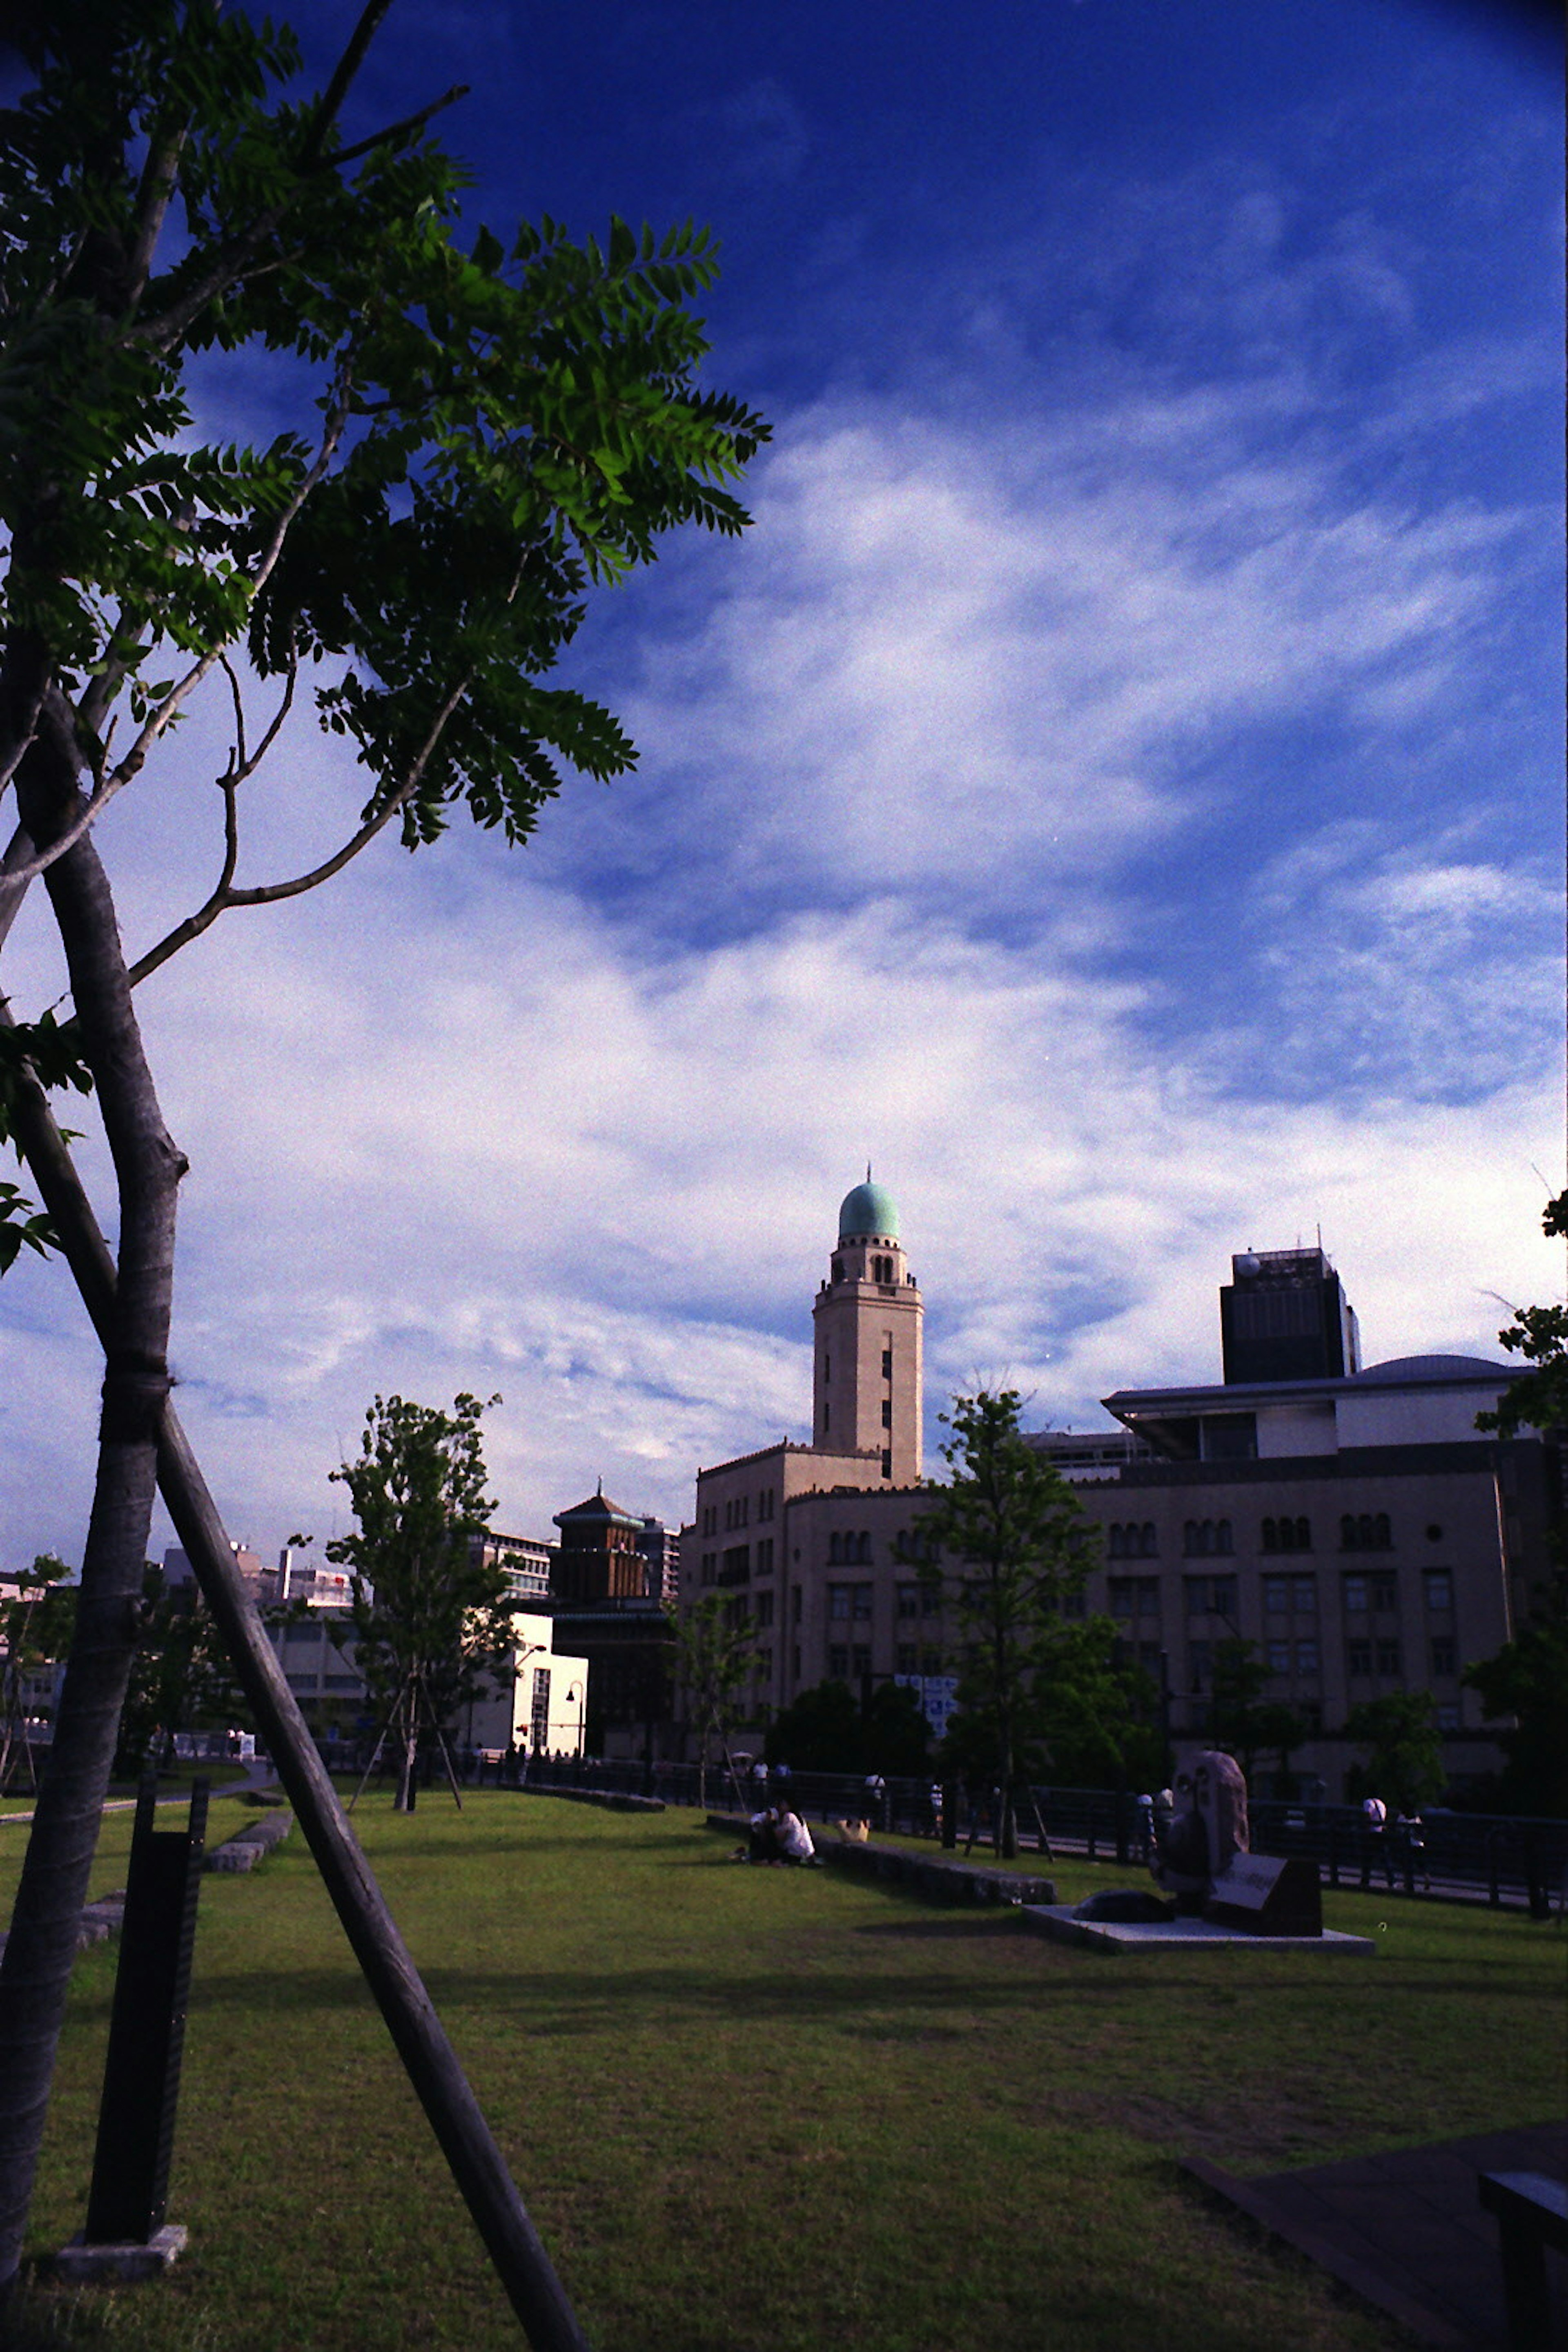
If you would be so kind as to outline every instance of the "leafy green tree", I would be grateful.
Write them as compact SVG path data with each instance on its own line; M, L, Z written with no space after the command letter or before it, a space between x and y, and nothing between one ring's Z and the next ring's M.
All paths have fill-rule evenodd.
M710 1743L718 1742L731 1780L735 1774L731 1754L731 1735L737 1718L741 1693L755 1675L756 1654L750 1623L719 1593L710 1593L689 1608L668 1603L665 1612L678 1649L677 1676L684 1699L687 1719L698 1740L700 1806L706 1807Z
M921 1516L922 1532L938 1546L941 1560L926 1576L940 1588L952 1626L959 1678L960 1742L972 1753L984 1754L999 1800L997 1846L1005 1855L1016 1853L1016 1792L1026 1773L1028 1751L1047 1732L1038 1709L1049 1687L1049 1666L1065 1654L1062 1603L1080 1592L1095 1556L1096 1535L1068 1485L1043 1454L1026 1444L1019 1428L1021 1400L1015 1391L956 1398L947 1423L954 1436L942 1450L952 1471L947 1486L933 1486Z
M1479 1693L1489 1717L1516 1717L1514 1727L1500 1734L1507 1759L1498 1794L1503 1806L1527 1813L1568 1815L1568 1568L1561 1532L1553 1538L1553 1571L1531 1598L1531 1616L1493 1658L1471 1664L1461 1679ZM1511 1382L1495 1412L1478 1415L1478 1425L1509 1438L1527 1428L1561 1433L1568 1431L1568 1306L1521 1308L1499 1336L1504 1347L1525 1357L1533 1368ZM1550 1202L1542 1220L1546 1237L1568 1238L1568 1191Z
M16 828L0 863L0 940L31 883L41 877L68 971L71 1018L21 1022L0 1003L0 1129L20 1146L46 1208L5 1196L6 1252L58 1235L107 1343L99 1454L71 1663L0 1976L0 2295L16 2273L79 1922L135 1645L142 1570L166 1408L177 1190L185 1162L163 1118L132 992L230 910L272 904L321 886L390 827L410 850L433 843L457 811L522 842L568 766L605 779L630 765L633 747L607 712L545 678L584 619L589 591L653 559L661 534L684 522L733 533L747 521L730 488L766 429L748 407L696 380L707 343L690 307L716 273L707 233L691 228L574 241L557 223L459 234L460 170L426 131L452 91L362 142L344 142L339 116L391 0L370 0L323 91L300 100L280 94L300 66L293 36L207 0L79 0L7 15L6 40L31 84L0 120L0 790L15 793ZM127 946L99 846L98 817L167 770L178 724L209 694L227 714L231 746L207 798L216 815L214 887L160 940ZM316 721L349 742L365 776L360 816L308 871L251 879L245 874L247 788L289 738L312 674ZM75 1173L39 1086L92 1089L115 1170L117 1258L108 1295ZM245 412L258 370L294 415L265 446L208 439L195 420L189 381L199 363L205 413Z
M773 1718L766 1736L764 1753L769 1764L785 1762L798 1769L850 1774L876 1771L885 1776L906 1777L925 1773L930 1762L930 1727L914 1691L885 1680L875 1685L864 1708L846 1682L835 1678L803 1691Z
M376 1397L366 1416L360 1455L330 1475L347 1487L357 1531L328 1542L327 1558L350 1569L356 1668L399 1743L398 1811L415 1809L421 1743L440 1738L462 1702L487 1692L513 1643L509 1580L500 1565L487 1562L483 1541L491 1514L479 1426L486 1405L467 1392L458 1395L451 1414L402 1399Z
M1352 1763L1346 1776L1346 1794L1351 1800L1375 1794L1405 1812L1415 1811L1441 1794L1447 1778L1431 1697L1424 1692L1394 1692L1360 1704L1350 1711L1345 1727L1348 1738L1368 1749L1365 1761Z
M1507 1758L1499 1788L1499 1802L1507 1810L1526 1814L1568 1817L1568 1599L1560 1584L1542 1602L1534 1619L1492 1658L1471 1664L1461 1679L1479 1693L1488 1718L1515 1717L1514 1727L1499 1735Z
M247 1720L247 1711L215 1623L194 1584L168 1585L161 1569L150 1564L146 1570L139 1642L121 1716L114 1771L121 1779L134 1778L170 1760L176 1734Z

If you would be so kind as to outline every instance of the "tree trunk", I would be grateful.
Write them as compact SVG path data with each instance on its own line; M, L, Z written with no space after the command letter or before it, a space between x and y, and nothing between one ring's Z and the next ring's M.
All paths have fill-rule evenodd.
M418 1727L413 1706L405 1694L401 1761L398 1790L395 1804L395 1812L409 1813L416 1810L417 1791L417 1764Z
M126 1691L140 1633L145 1557L156 1484L158 1438L169 1387L166 1360L171 1309L175 1198L184 1163L164 1128L135 1020L111 894L89 835L47 869L47 886L67 959L75 1006L114 1163L121 1212L118 1270L108 1330L97 1473L77 1612L52 1747L24 1863L0 1975L0 2298L7 2293L18 2269L68 1989ZM69 707L56 694L46 706L39 736L17 770L18 814L33 841L47 846L76 811L79 762Z
M158 1475L166 1505L366 1981L514 2309L537 2352L587 2352L586 2342L335 1794L273 1649L239 1579L226 1531L175 1413L165 1399L159 1441ZM62 1250L95 1326L106 1342L112 1328L115 1281L112 1260L44 1095L34 1082L23 1081L16 1124L33 1176L59 1234ZM0 1022L10 1017L0 998Z

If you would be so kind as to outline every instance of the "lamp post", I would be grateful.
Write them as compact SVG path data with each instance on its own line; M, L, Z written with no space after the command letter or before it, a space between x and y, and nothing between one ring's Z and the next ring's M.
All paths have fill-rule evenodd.
M580 1761L584 1754L585 1685L579 1683L570 1686L565 1694L565 1702L569 1706L575 1699L578 1708L577 1742L576 1756Z

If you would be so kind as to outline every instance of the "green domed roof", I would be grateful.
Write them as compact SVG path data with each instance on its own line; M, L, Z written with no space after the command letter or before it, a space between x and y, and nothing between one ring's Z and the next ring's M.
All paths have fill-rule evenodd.
M839 1237L872 1234L896 1240L899 1236L899 1215L897 1206L889 1192L882 1186L868 1181L857 1186L844 1198L839 1213Z

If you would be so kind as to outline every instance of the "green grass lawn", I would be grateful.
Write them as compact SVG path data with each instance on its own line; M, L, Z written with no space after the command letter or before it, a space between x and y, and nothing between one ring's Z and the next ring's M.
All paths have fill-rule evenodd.
M362 1801L355 1824L598 2352L1340 2352L1404 2342L1300 2262L1258 2242L1188 2189L1175 2160L1192 2151L1246 2173L1552 2116L1560 2098L1563 1937L1521 1917L1344 1893L1325 1900L1330 1923L1376 1936L1373 1958L1218 1954L1122 1958L1041 1943L1007 1913L940 1911L836 1874L736 1869L694 1813L634 1817L489 1790L395 1817L384 1794ZM418 2345L481 2352L521 2341L297 1835L250 1876L205 1879L170 2216L191 2226L193 2253L164 2285L30 2297L31 2341L199 2352L364 2352ZM81 1960L35 2215L34 2248L57 2245L81 2225L112 1979L111 1950ZM1066 1863L1055 1871L1063 1900L1134 1874ZM107 1822L101 1885L122 1883L129 1816ZM7 1899L8 1840L0 1838L0 1916Z

